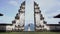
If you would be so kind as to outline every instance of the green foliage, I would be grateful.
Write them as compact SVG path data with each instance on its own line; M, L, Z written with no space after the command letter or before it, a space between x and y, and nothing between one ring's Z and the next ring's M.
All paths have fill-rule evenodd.
M60 34L60 32L0 32L0 34Z

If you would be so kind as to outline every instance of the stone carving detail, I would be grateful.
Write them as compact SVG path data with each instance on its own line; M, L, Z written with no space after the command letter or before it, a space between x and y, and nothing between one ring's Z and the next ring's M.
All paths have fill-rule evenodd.
M19 8L18 12L15 17L15 21L14 19L12 22L15 27L14 29L17 31L24 31L24 27L25 21L25 0L22 4L21 2L20 10Z
M34 13L35 25L35 29L37 32L37 30L39 31L43 30L44 26L44 18L41 13L41 9L40 11L38 4L35 2L34 3Z

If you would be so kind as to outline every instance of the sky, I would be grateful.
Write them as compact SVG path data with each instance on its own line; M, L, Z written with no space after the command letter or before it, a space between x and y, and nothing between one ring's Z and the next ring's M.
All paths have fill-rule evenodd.
M58 24L58 23L60 20L59 18L52 18L55 16L59 14L60 14L60 0L33 0L39 5L42 15L44 16L44 20L49 24ZM0 13L4 14L4 16L0 16L0 23L12 23L12 20L14 20L17 13L18 13L18 9L19 9L22 2L27 0L0 0ZM29 0L29 1L30 1L31 0Z
M26 0L25 10L26 8L25 13L25 25L28 24L32 23L33 25L34 23L34 1L32 0L28 1L30 0Z

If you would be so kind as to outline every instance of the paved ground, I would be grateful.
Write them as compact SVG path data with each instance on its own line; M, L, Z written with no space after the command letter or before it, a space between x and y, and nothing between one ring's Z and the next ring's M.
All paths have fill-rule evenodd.
M60 32L0 32L0 34L60 34Z

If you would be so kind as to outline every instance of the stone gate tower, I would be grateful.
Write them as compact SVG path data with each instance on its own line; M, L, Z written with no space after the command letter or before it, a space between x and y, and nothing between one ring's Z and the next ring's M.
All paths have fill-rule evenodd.
M14 30L19 31L24 31L25 19L25 0L21 5L19 10L18 11L18 12L15 17L15 20L11 21L13 22L13 26L15 26Z
M34 14L35 26L35 31L40 31L44 29L45 22L44 19L43 14L42 16L41 11L37 3L35 1L34 4Z

